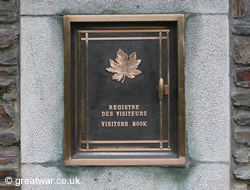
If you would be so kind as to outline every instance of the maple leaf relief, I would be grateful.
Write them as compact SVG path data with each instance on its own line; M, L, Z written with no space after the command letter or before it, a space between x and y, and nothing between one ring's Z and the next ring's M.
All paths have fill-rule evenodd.
M109 72L114 73L115 73L112 77L113 80L117 80L119 82L124 83L124 82L126 78L127 77L131 79L134 79L136 76L141 74L142 72L136 68L140 65L141 61L142 60L136 59L136 52L134 52L129 56L120 49L119 49L117 53L117 57L116 57L115 61L110 59L109 60L110 67L105 69Z

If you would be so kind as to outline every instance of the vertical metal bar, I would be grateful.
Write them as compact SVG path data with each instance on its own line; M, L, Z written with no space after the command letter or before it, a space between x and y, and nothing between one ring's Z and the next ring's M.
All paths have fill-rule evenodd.
M160 68L159 72L161 72L159 74L161 79L162 77L162 32L159 32L159 56Z
M160 63L159 68L160 66L159 72L159 76L161 80L162 78L162 32L159 32L159 63L160 61L159 65ZM163 141L162 143L163 137L163 124L162 105L163 103L161 98L160 101L160 147L162 150L163 146Z
M79 101L79 100L81 97L81 80L82 82L81 77L81 34L79 30L78 32L78 69L79 67L78 74L78 96L77 101L78 99L79 109L79 113L78 117L80 122L79 123L79 150L81 149L82 141L82 105L81 103L83 102ZM77 133L77 129L75 132ZM80 102L80 105L79 103Z
M70 24L70 19L66 16L64 16L64 61L65 59L64 68L64 116L65 114L64 121L65 128L64 133L64 157L65 163L70 161L71 160L71 156L72 150L71 151L72 144L71 140L72 140L71 126L71 122L73 118L71 118L72 107L71 104L71 90L70 75L72 67L71 68L70 59L71 55L70 48L71 41Z
M89 149L89 145L88 140L89 142L88 133L88 33L85 34L86 40L85 44L86 46L86 67L85 71L86 81L85 89L86 97L85 101L86 107L84 108L86 108L85 112L86 116L85 115L86 123L85 121L86 135L86 149Z
M168 148L172 147L171 146L171 138L170 140L171 134L170 136L171 131L170 126L171 128L170 124L171 126L170 119L170 97L171 93L170 86L170 51L169 47L170 49L169 38L170 40L169 36L169 32L167 32L167 65L168 63L167 70L168 75L167 78L167 82L169 91L168 96Z
M179 15L181 16L178 16L177 24L178 32L178 126L179 132L178 136L179 144L179 158L183 160L183 165L185 162L185 99L184 95L185 93L185 89L184 84L185 86L184 77L184 15Z
M77 136L78 128L78 111L77 107L78 103L78 97L77 99L78 93L78 76L77 74L78 70L77 63L78 62L74 63L74 84L73 82L74 86L74 114L75 112L74 116L75 124L74 122L75 126L75 131L74 138L76 145L77 145L77 138L78 134ZM74 57L77 58L77 51L74 52ZM74 47L77 48L77 43L76 44L75 42ZM75 151L77 148L77 146L76 147L75 145ZM78 143L80 143L79 141Z

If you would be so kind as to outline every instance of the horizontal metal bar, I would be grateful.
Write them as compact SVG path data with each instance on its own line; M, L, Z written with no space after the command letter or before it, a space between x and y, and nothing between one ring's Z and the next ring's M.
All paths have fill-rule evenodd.
M166 27L164 26L139 26L141 27L135 26L111 26L113 27L109 26L99 26L93 27L93 26L88 29L92 31L97 30L166 30ZM78 31L82 31L84 30L80 30Z
M131 140L127 141L88 141L89 144L149 144L160 143L160 140ZM165 143L168 143L168 140L164 140L161 142ZM83 144L87 143L87 141L82 141Z
M97 41L95 40L159 40L159 37L106 37L102 38L88 38L89 41L93 40ZM162 37L162 39L167 39L167 37ZM86 40L86 38L81 38L81 40Z
M129 148L131 147L127 148L109 148L105 147L105 148L88 149L84 149L80 148L80 151L85 152L96 152L111 151L171 151L171 149L169 148Z
M82 22L86 23L87 22L122 22L140 22L138 21L144 22L142 21L149 22L155 22L164 21L162 22L172 21L176 22L177 21L179 22L185 19L183 14L140 14L136 15L132 14L133 15L65 15L64 18L66 23L71 22Z
M71 165L80 166L78 165L85 166L112 166L116 165L123 166L136 166L141 165L153 166L166 165L171 166L169 165L176 166L184 166L186 161L185 158L186 157L181 157L177 158L164 158L160 159L156 158L148 158L132 159L128 158L120 159L77 159L69 159L65 160L65 165Z
M161 30L162 29L156 30L145 30L141 29L143 30L79 30L80 33L144 33L159 32L170 32L170 30L169 29L165 29Z

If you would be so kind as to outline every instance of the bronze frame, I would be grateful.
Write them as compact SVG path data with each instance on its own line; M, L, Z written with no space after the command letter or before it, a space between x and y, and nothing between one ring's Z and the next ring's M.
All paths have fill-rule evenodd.
M80 15L64 16L64 58L65 62L64 67L64 108L65 120L64 118L65 130L64 137L65 141L64 145L65 155L64 157L65 161L65 165L97 165L101 166L114 165L164 165L185 166L185 113L184 80L184 15L180 14L171 14L169 15ZM179 158L159 159L91 159L72 159L71 156L71 123L70 125L72 119L70 113L71 113L70 100L70 80L68 80L70 76L70 23L75 22L106 22L107 20L110 22L123 22L146 21L152 21L150 22L159 21L176 21L178 30L178 98L178 119L179 127L178 125L179 132L178 136L179 142L178 141L179 149ZM163 90L164 94L168 91L168 87L165 85ZM160 35L159 39L160 41L162 37Z
M85 121L85 125L86 141L82 141L82 135L81 137L82 127L82 119L80 119L80 125L79 142L81 142L79 145L79 151L137 151L160 151L158 150L165 151L171 151L170 142L170 127L168 127L168 139L166 140L163 139L163 127L162 100L164 95L168 95L168 109L170 115L170 96L167 91L164 94L162 90L162 96L160 102L160 137L159 142L156 140L139 140L129 141L125 140L121 141L98 141L94 140L90 141L88 139L88 121L87 117L88 113L88 101L87 103L88 95L88 90L85 95L86 96ZM163 71L162 66L162 40L166 40L167 46L168 61L167 62L169 67L169 35L170 29L149 30L151 29L145 30L138 30L131 29L127 30L78 30L79 42L78 40L79 50L81 53L81 48L80 44L84 39L86 48L86 61L85 59L86 67L87 72L88 66L88 54L87 56L88 48L88 42L92 40L159 40L159 55L160 59L159 72L161 79ZM143 144L152 143L159 143L159 148L133 148L129 149L128 147L120 148L100 148L90 149L88 144L111 144L111 142L118 144L122 144L124 143L129 144L133 142L135 144L145 143ZM100 38L89 37L89 34L94 33L138 33L159 33L159 37L104 37ZM88 85L88 78L87 76L88 74L86 71L85 76L86 86ZM81 148L81 143L86 145L86 149ZM164 143L168 143L168 148L163 148ZM168 126L170 126L170 116L168 114ZM169 82L169 78L170 77L169 68L167 73ZM80 66L81 57L80 52L79 55L79 64ZM81 102L80 103L80 116L82 112ZM81 38L81 34L85 34L86 38ZM162 37L162 33L166 33L166 37ZM163 89L165 86L167 89L169 84L164 86L163 83ZM79 76L81 78L81 72ZM81 97L81 94L78 95Z

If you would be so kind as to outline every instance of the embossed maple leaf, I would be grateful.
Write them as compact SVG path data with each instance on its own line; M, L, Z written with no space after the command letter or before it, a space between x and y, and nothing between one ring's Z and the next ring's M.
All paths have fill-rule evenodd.
M129 56L120 49L119 49L117 53L117 57L116 57L115 61L110 59L109 60L110 67L105 69L109 72L114 73L115 73L112 77L113 80L117 80L119 82L124 83L124 82L126 78L127 77L131 79L132 79L136 78L134 77L142 73L141 71L136 68L141 64L141 60L137 59L136 58L136 52L134 52Z

